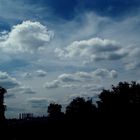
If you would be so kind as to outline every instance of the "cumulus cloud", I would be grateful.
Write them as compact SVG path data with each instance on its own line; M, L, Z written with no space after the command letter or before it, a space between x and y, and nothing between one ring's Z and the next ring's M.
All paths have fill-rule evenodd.
M79 80L76 76L75 78L75 75L71 74L60 74L62 75L58 76L58 81L63 82L67 82L65 83L70 82L79 82Z
M45 77L47 74L47 72L43 70L40 69L32 72L26 72L22 74L23 79L24 78L28 78L39 77Z
M20 86L20 82L18 82L15 78L11 77L8 73L4 72L1 72L0 70L0 86L5 87L3 88L10 89L15 88Z
M0 36L0 49L5 52L11 53L28 52L33 52L39 49L45 45L50 41L53 36L53 32L52 31L48 31L47 27L38 22L27 21L23 21L22 23L15 26L13 26L12 30L8 33Z
M57 80L53 80L55 81L47 82L45 83L44 87L48 89L52 89L57 88L59 87L59 83L61 83Z
M93 72L92 73L93 76L97 76L101 78L107 77L110 78L117 78L118 74L117 71L113 70L110 71L106 69L98 69Z
M124 50L120 44L114 41L105 39L97 38L90 38L92 39L77 41L75 41L70 45L63 49L57 48L55 49L55 53L60 57L70 58L80 56L78 57L83 57L87 59L87 61L91 61L108 60L116 60L120 59L128 54L127 50Z
M81 86L81 85L86 83L88 82L92 82L96 80L98 78L102 79L105 78L117 78L118 74L117 71L113 70L110 70L110 71L106 69L96 69L95 71L87 72L78 72L71 74L67 74L65 73L60 75L53 81L45 83L45 88L56 88L61 87L68 88L72 87L70 88L75 88Z
M37 70L36 73L38 77L45 77L47 73L46 71L39 69L41 70Z

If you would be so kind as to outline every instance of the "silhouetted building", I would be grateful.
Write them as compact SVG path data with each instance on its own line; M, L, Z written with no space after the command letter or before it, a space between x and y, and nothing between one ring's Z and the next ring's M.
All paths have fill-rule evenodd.
M28 120L33 118L33 113L20 113L19 115L19 119L24 119Z
M6 89L5 89L1 87L0 88L0 122L3 122L5 119L5 114L4 114L6 107L4 104L4 94L7 92Z

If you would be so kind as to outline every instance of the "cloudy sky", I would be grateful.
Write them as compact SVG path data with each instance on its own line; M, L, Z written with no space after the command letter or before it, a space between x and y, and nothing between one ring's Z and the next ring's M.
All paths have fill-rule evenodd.
M8 90L8 92L5 96L5 104L7 105L6 118L18 117L18 113L31 112L37 115L42 115L47 113L47 105L51 102L55 102L63 104L64 106L77 96L92 97L96 98L98 94L104 88L110 88L112 84L116 84L120 81L131 81L133 80L140 81L140 41L139 37L140 33L140 0L0 0L0 85Z

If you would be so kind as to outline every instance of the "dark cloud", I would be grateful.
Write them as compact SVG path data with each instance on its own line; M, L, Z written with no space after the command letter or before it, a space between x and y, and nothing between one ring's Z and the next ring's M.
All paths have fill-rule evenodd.
M114 79L118 77L118 72L114 70L108 71L110 70L104 69L96 69L95 71L87 72L78 72L71 74L67 74L65 73L58 76L57 79L54 80L50 82L46 82L44 86L45 88L50 89L61 88L59 87L66 88L70 88L74 89L75 88L80 88L81 90L81 85L85 85L86 88L87 84L92 83L94 83L92 82L99 78L102 79L110 79L108 78ZM94 89L96 89L98 88L94 86ZM93 86L92 84L91 86Z
M16 97L15 94L7 94L6 93L5 98L9 99L10 98L15 98Z
M10 89L15 88L20 86L20 82L15 79L16 78L11 77L8 73L4 72L1 72L0 70L0 85L5 88L8 89Z
M25 111L25 109L24 108L12 107L7 107L7 111L14 112L18 112Z

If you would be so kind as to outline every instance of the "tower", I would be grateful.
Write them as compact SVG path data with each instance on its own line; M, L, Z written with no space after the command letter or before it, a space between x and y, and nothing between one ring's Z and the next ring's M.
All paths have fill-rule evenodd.
M5 119L5 113L4 115L5 110L4 99L4 94L7 92L6 89L5 89L1 87L0 88L0 123L2 123Z

